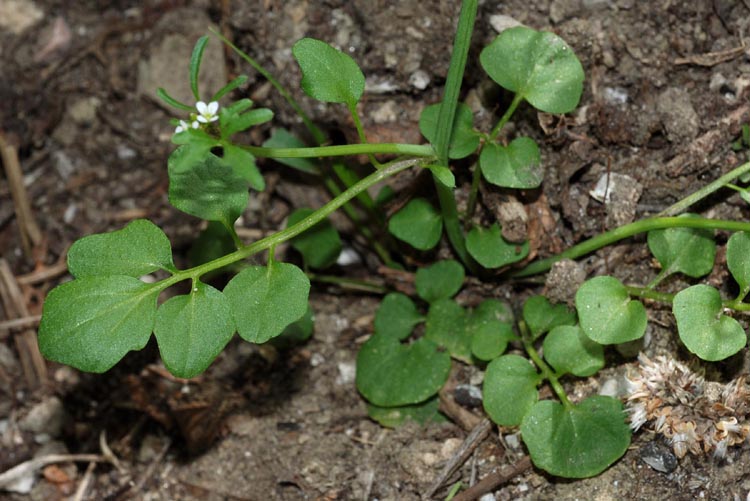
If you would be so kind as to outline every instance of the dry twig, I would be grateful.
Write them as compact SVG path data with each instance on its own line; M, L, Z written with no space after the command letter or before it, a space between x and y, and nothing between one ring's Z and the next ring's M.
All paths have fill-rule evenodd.
M488 475L479 482L465 491L461 492L453 498L453 501L472 501L487 493L491 492L496 488L527 470L531 467L531 460L527 455L512 465L506 466Z

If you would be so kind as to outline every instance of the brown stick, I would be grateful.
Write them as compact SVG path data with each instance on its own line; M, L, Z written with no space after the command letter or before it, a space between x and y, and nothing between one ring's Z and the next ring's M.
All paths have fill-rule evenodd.
M5 331L9 331L15 329L30 327L35 327L39 322L41 318L41 315L33 315L29 316L13 319L4 321L0 321L0 332ZM0 340L4 339L3 338L2 334L0 334Z
M468 458L484 439L488 436L492 426L491 422L485 418L476 426L463 442L461 446L451 458L429 488L423 499L431 499L437 491L446 481Z
M491 492L496 488L527 470L531 467L531 460L527 455L512 465L506 466L488 475L479 482L465 491L461 492L453 498L453 501L472 501L487 493Z
M31 258L31 249L42 241L42 233L35 220L33 214L26 189L24 185L22 170L18 158L16 148L7 141L4 135L0 131L0 155L8 180L9 186L15 209L15 213L17 218L22 241L22 245L27 256Z
M36 333L33 329L26 329L14 336L15 342L26 381L30 388L36 388L47 379L47 369L46 364L39 350ZM0 295L8 317L12 318L29 317L30 315L25 303L24 297L6 260L0 258Z

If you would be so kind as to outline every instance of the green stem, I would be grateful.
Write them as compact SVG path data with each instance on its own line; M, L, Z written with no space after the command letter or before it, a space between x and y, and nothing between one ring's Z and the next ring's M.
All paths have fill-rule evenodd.
M671 304L674 300L675 294L665 293L659 292L646 288L631 286L625 286L627 291L630 296L651 300L667 304ZM722 300L722 307L740 312L750 311L750 303L745 303L738 299L732 300Z
M532 263L518 271L510 274L514 277L524 277L548 271L553 264L563 259L576 259L606 246L637 234L659 229L683 227L734 231L750 231L750 223L736 221L701 218L653 217L634 222L606 232L578 244L557 255Z
M702 188L674 204L658 214L656 216L671 216L679 214L692 205L705 198L711 194L729 183L736 178L750 171L750 161L734 169Z
M389 290L382 285L367 281L348 278L344 277L329 275L321 275L307 272L307 275L310 280L322 283L337 285L345 288L378 294L386 294Z
M326 141L326 136L324 132L314 124L307 114L302 109L287 89L268 71L255 60L236 46L216 30L209 28L210 31L232 49L271 84L288 103L293 110L300 116L309 132L313 137L316 143L321 144Z
M155 284L158 288L162 289L186 279L199 277L211 271L244 259L250 256L269 249L302 233L322 220L363 191L397 173L424 162L422 159L410 159L398 162L394 162L366 177L354 185L310 215L297 223L283 230L248 245L243 246L236 251L193 268L179 271L170 277Z
M307 158L349 156L363 154L395 154L422 157L431 157L436 154L430 145L420 145L393 143L375 143L371 144L359 144L296 148L273 148L245 145L239 146L257 157L286 158Z
M460 89L462 83L478 6L477 0L463 0L461 9L442 101L440 107L435 145L439 164L447 167L449 163L448 152L458 100ZM465 240L452 190L444 185L435 177L434 182L438 195L446 233L456 253L464 264L471 270L475 272L476 265L466 250Z
M544 362L534 347L527 327L524 321L520 321L518 325L521 333L522 342L527 353L531 359L541 371L543 377L549 381L550 385L560 400L564 407L571 409L573 405L568 398L566 393L556 374L549 365Z
M492 130L490 134L490 140L494 141L501 130L509 120L522 100L521 94L516 94L513 99L510 105L504 114L496 125Z
M481 170L479 165L476 162L473 167L472 182L467 203L466 213L464 215L464 225L467 227L474 215L476 208L478 197L478 193L481 180Z

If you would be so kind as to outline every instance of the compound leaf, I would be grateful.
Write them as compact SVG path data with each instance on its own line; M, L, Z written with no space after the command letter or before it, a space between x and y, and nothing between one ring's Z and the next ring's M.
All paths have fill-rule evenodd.
M620 401L611 397L603 396L594 396L586 399L577 405L565 407L559 403L547 400L536 403L524 418L521 424L521 433L532 460L535 465L553 475L569 478L584 478L598 475L623 455L630 444L630 430L625 421L625 414Z
M549 113L568 113L578 105L583 87L584 74L582 66L572 50L561 38L551 32L541 32L522 26L518 26L504 31L480 53L480 63L489 76L501 86L519 95L537 109Z
M224 293L229 300L234 320L240 336L247 341L255 343L263 343L281 334L288 325L301 318L307 310L308 305L307 301L310 285L308 278L298 267L287 263L272 262L267 267L253 266L246 268L232 279L225 287Z
M83 371L100 373L109 370L131 350L140 350L146 345L153 329L158 297L160 290L151 284L146 284L134 277L115 275L111 276L86 276L58 286L49 293L45 302L38 338L41 353L50 360L72 366Z
M205 371L231 339L235 331L228 300L219 290L197 281L190 294L174 296L161 305L157 311L154 332L165 367L174 375L182 378L191 378Z
M747 342L747 335L737 320L722 313L723 307L719 291L712 287L704 284L699 284L687 288L676 294L673 301L673 312L676 318L679 336L687 348L702 359L709 361L717 361L725 359L741 350Z
M87 236L75 242L68 252L67 259L69 272L77 278L98 275L124 275L136 278L159 269L174 271L170 242L162 230L148 220L140 219L131 222L121 230Z

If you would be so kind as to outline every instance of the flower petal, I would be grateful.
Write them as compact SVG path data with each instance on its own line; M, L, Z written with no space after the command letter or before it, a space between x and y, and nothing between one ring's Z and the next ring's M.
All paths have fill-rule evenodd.
M197 117L197 121L201 123L208 123L209 121L206 117L202 115L198 115Z
M208 111L208 107L206 103L202 101L198 101L196 104L196 108L200 114L204 114Z
M219 104L217 101L213 101L208 104L207 108L209 113L212 115L216 114L219 108Z

